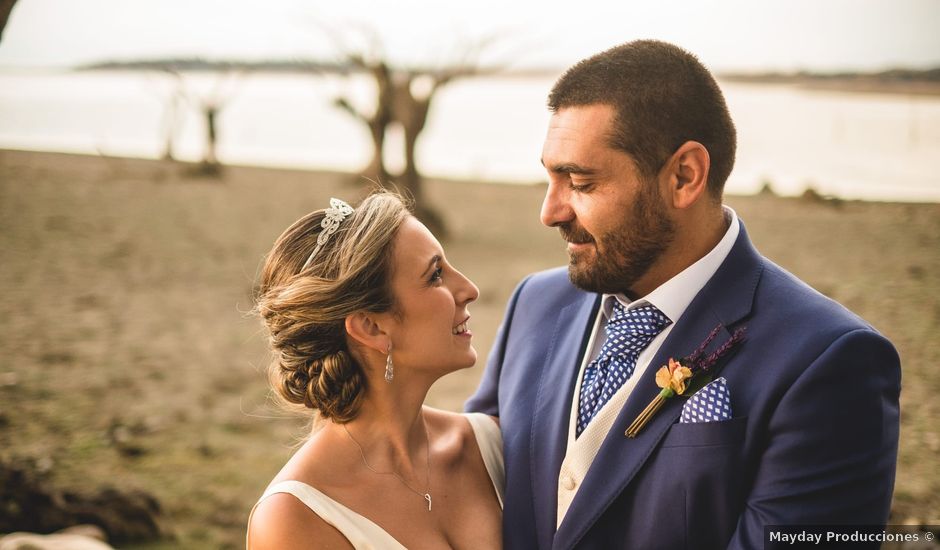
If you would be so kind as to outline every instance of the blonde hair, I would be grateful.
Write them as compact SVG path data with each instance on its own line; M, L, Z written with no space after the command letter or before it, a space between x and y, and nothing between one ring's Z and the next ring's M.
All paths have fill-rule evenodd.
M256 309L270 333L270 343L274 356L269 369L269 380L277 395L286 403L317 410L322 417L344 424L357 416L367 386L363 370L350 353L346 341L345 318L356 311L379 313L394 310L395 302L390 287L394 236L410 214L402 198L395 193L379 192L369 196L343 221L306 268L302 268L316 245L325 211L320 210L310 213L294 223L276 240L263 265L256 301Z

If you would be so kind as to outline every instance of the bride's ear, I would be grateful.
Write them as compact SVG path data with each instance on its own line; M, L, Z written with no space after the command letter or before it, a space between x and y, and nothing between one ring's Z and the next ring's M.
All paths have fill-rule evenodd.
M356 312L345 317L345 328L348 335L359 344L372 349L383 354L386 353L390 343L390 338L388 334L382 327L380 321L375 314L363 312Z

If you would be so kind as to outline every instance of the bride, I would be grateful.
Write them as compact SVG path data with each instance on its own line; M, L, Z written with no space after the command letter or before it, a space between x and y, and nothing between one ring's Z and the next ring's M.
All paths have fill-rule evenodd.
M261 276L257 309L268 329L274 357L270 375L275 392L289 403L315 410L322 424L277 474L251 513L247 540L250 550L305 548L500 548L503 476L502 445L497 424L484 414L461 415L422 406L430 386L445 374L474 365L476 356L469 327L468 304L478 297L478 288L446 261L440 243L408 211L399 196L384 192L371 195L355 209L333 198L328 209L316 211L298 220L279 237L266 259Z

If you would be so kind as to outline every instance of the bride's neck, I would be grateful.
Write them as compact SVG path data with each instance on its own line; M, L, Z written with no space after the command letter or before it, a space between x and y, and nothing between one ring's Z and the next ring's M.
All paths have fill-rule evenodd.
M381 386L368 393L365 397L359 413L355 419L346 424L345 428L349 434L362 448L371 465L377 468L410 468L417 463L425 463L426 447L429 443L427 430L423 413L423 403L429 388L407 388L400 382L395 387L396 380L387 386L383 380Z

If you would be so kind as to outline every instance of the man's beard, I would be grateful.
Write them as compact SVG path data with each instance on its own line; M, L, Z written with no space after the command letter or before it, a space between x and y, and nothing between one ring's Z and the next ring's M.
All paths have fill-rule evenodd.
M604 251L598 249L596 238L582 228L567 224L559 226L563 239L575 243L595 243L595 258L592 262L584 253L570 253L569 278L574 285L586 291L611 294L622 293L629 295L632 287L660 257L673 241L675 233L674 223L666 216L664 203L653 184L649 182L638 195L631 212L625 212L622 223L606 234L598 236Z

